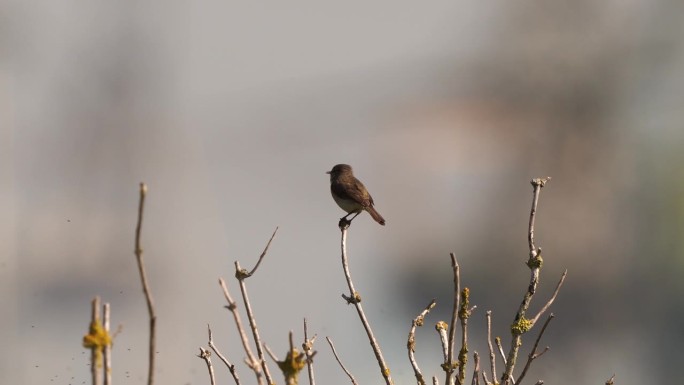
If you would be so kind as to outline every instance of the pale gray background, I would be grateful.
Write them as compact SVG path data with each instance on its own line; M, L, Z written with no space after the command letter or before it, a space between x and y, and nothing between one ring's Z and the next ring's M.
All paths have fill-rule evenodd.
M114 377L117 384L143 384L146 376L147 315L132 251L139 181L150 185L143 239L147 265L158 312L158 384L209 384L204 363L194 356L206 341L206 323L213 324L217 344L238 367L245 384L252 382L216 280L223 275L238 299L232 261L251 267L277 224L281 230L257 275L248 282L263 338L282 357L291 328L300 340L302 317L308 316L312 333L318 333L316 369L319 384L348 383L322 338L331 335L346 364L362 383L381 383L377 367L355 312L340 300L345 284L340 266L337 221L342 213L329 196L327 171L336 163L350 162L371 191L388 225L380 228L366 214L354 221L348 246L355 280L397 384L414 382L404 347L411 318L434 297L439 305L418 335L418 358L427 374L440 373L438 339L431 325L448 317L451 283L448 252L456 252L477 309L470 323L472 348L485 354L484 312L493 308L495 333L509 340L507 330L528 281L526 231L533 176L554 177L541 196L537 236L546 258L536 310L549 294L563 269L569 269L568 281L552 310L557 316L543 342L553 348L534 365L527 382L600 384L615 372L619 384L665 383L679 377L684 316L684 150L684 22L684 3L675 0L432 2L389 1L328 3L305 1L264 5L226 1L1 1L0 12L0 382L18 384L89 384L87 352L81 347L94 294L112 303L114 325L124 325L114 347ZM219 383L231 382L225 369L217 365Z

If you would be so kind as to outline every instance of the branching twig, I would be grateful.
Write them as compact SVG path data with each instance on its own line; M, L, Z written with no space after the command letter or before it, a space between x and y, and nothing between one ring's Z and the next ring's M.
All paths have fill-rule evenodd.
M224 363L226 365L235 381L236 385L240 385L240 380L235 368L235 365L230 363L221 353L218 349L214 344L213 339L212 333L209 323L208 326L208 345L214 352Z
M562 275L556 287L552 296L538 313L535 317L530 320L531 324L530 328L536 323L543 313L545 313L555 300L558 294L560 289L563 284L567 274L567 268Z
M533 325L525 316L538 285L540 272L543 261L541 255L541 249L536 246L534 239L534 226L539 196L541 188L544 187L550 178L538 178L531 181L533 188L533 199L530 214L528 234L529 258L526 265L530 268L531 274L530 283L518 310L511 328L512 340L505 369L500 381L505 385L511 384L513 380L512 375L516 362L519 349L522 344L522 335L528 331Z
M242 344L247 356L246 360L247 362L247 366L255 373L258 384L263 385L263 374L259 360L254 355L250 347L248 338L244 328L238 311L236 302L232 298L225 282L222 278L219 278L219 283L223 291L225 297L228 303L225 307L230 310L232 314L241 339Z
M533 360L539 357L549 350L548 345L541 353L537 353L537 349L540 341L550 321L555 317L553 313L549 315L549 316L543 325L530 353L528 356L528 359L521 373L516 382L518 384L520 384L522 380L525 376Z
M456 328L456 324L460 303L460 278L459 267L454 253L450 253L453 272L454 286L454 298L451 322L449 326L449 336L447 348L447 359L444 365L444 369L446 372L446 376L445 385L452 385L452 377L455 369L454 362L455 332ZM461 385L460 381L457 382Z
M347 375L351 381L352 385L358 385L352 374L349 372L341 361L334 347L332 340L328 337L326 337L326 338L337 361L340 366Z
M307 358L307 367L309 382L310 385L315 385L315 380L313 366L313 353L312 355L313 344L317 336L316 334L312 339L308 339L308 327L307 320L308 319L304 318L304 343L302 344L302 348Z
M206 362L208 369L210 377L210 381L211 385L215 385L215 379L213 367L210 359L211 353L207 350L201 347L200 348L200 354L197 356L202 359Z
M412 322L412 326L409 333L408 338L407 346L409 359L414 371L417 382L420 385L424 385L426 384L422 373L415 359L415 332L417 327L424 325L424 319L431 309L435 307L436 301L433 299L430 303Z
M268 384L272 384L274 383L269 370L265 359L261 341L258 330L249 299L245 282L245 279L251 277L255 272L265 255L278 229L277 227L261 255L255 267L249 272L241 268L239 262L235 260L235 267L236 271L235 275L238 280L250 325L257 350L258 357Z
M145 183L140 183L140 195L138 211L138 217L135 235L135 252L144 293L148 307L150 331L149 342L149 352L148 385L153 385L154 381L154 373L156 349L156 317L154 305L151 293L149 287L143 259L143 251L140 240L141 234L145 198L147 191L147 187Z
M349 303L354 305L365 329L379 365L383 377L387 385L392 385L393 383L390 373L390 371L385 362L379 345L373 334L372 330L361 305L361 297L358 292L355 291L348 266L346 247L346 241L348 225L344 226L340 226L341 232L341 247L343 268L345 276L350 292L350 296L348 297L343 294L342 297Z

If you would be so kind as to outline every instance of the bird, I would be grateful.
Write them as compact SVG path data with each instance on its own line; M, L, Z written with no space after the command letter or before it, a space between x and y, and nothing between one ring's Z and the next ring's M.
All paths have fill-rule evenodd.
M353 174L352 167L346 164L337 164L332 169L326 173L330 175L330 186L331 194L338 206L348 213L348 214L340 219L340 223L348 222L349 223L359 214L363 211L367 211L375 221L384 226L385 222L384 218L380 215L374 207L374 203L373 199L362 182L357 179ZM348 220L347 216L355 214L352 218Z

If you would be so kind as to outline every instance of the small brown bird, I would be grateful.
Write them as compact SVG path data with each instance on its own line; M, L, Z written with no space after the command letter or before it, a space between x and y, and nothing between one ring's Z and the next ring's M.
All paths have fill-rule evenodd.
M353 171L351 166L344 164L337 164L326 174L330 174L331 193L338 206L348 213L345 217L341 218L341 221L346 221L350 222L359 214L364 210L368 212L375 221L382 225L385 225L385 221L381 215L375 210L373 199L363 184L353 175ZM349 220L345 219L351 214L356 214Z

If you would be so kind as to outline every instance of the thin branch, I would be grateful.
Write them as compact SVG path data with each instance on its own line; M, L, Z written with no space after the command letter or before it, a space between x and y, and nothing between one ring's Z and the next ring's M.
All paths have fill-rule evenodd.
M433 383L433 385L439 385L439 382L436 376L434 376L432 377Z
M91 349L91 368L92 384L97 385L102 384L102 377L100 374L100 346L93 346ZM99 325L100 321L100 297L96 296L92 301L91 306L91 322L90 333L93 334L93 325Z
M474 362L475 366L471 383L471 385L478 385L480 384L479 377L480 369L480 365L479 354L476 352L474 352Z
M445 321L440 321L435 324L435 329L439 334L442 347L442 351L444 360L443 367L447 365L448 359L448 326Z
M469 308L469 290L466 286L461 292L461 301L458 316L461 325L462 335L461 347L458 358L458 373L457 383L461 384L465 384L465 373L467 361L468 346L467 329L468 319L476 307Z
M112 365L111 361L112 347L111 343L105 345L103 350L104 362L104 385L112 385ZM103 327L106 334L109 334L110 328L110 303L104 303L103 308Z
M277 363L280 361L275 354L268 346L269 345L264 344L263 346L267 353L273 361Z
M343 370L347 375L351 381L352 385L358 385L358 384L351 373L349 372L341 361L334 347L332 340L328 337L326 337L326 339L331 348L332 351L338 363Z
M615 375L614 373L605 383L605 385L614 385L614 381Z
M377 360L383 377L387 385L392 385L393 383L388 366L387 366L378 343L373 334L372 330L361 305L361 297L359 293L355 291L351 277L348 264L346 248L346 243L348 224L344 226L340 226L341 232L341 245L342 263L345 276L350 292L350 296L348 297L343 294L342 297L349 303L354 305L365 329Z
M261 263L269 248L278 230L277 226L274 231L265 248L261 254L256 264L252 270L246 275L251 276L254 274Z
M528 230L528 243L530 254L530 258L534 258L537 253L537 248L534 241L534 226L537 208L538 199L539 197L540 191L551 178L550 176L545 178L537 178L532 180L531 183L534 189L533 192L534 196L531 210L530 215Z
M221 353L218 349L214 344L213 339L212 333L209 323L208 326L208 345L214 352L224 363L226 365L235 381L236 385L240 385L240 380L235 368L235 365L230 363Z
M530 329L533 325L525 316L538 285L540 272L543 261L541 255L541 249L536 246L534 238L534 225L540 192L551 177L545 178L536 178L531 181L533 188L533 199L530 214L528 234L529 257L527 264L531 272L530 283L518 310L511 328L512 339L507 362L501 380L504 385L511 384L513 380L512 375L516 362L519 350L522 345L522 335Z
M537 354L537 349L540 341L550 321L555 317L553 313L548 316L548 317L543 325L530 353L528 356L528 359L523 369L516 382L518 384L520 384L522 380L525 376L528 370L531 365L532 361L544 354L549 349L548 345L541 353Z
M505 355L500 337L496 337L495 340L497 347L503 361L504 365L507 365L507 360Z
M455 331L460 302L460 278L459 267L454 253L450 253L453 272L454 288L454 297L451 322L449 326L449 333L447 361L443 364L445 364L444 370L446 371L446 376L445 385L452 385L452 377L455 369L454 364ZM457 384L461 385L460 379Z
M549 300L537 314L535 317L530 320L532 324L532 326L536 323L543 313L545 313L555 300L558 294L560 289L563 284L567 274L567 268L562 275L556 287L552 296Z
M239 262L235 261L236 277L238 280L250 325L257 350L258 358L266 378L267 384L272 384L274 383L267 366L258 329L248 296L245 281L243 280L249 276L243 275L244 271L240 266Z
M496 359L493 347L492 340L492 334L491 332L492 328L491 324L492 318L492 314L491 310L486 312L487 326L487 338L489 353L490 362L492 379L497 379L496 368Z
M424 319L431 309L435 307L436 301L433 299L430 303L412 322L412 326L409 333L408 337L407 346L409 359L414 371L417 382L420 385L424 385L426 384L422 373L415 359L415 332L417 327L424 325Z
M255 373L258 384L263 385L264 381L264 378L260 362L253 353L250 347L248 337L243 326L239 312L237 310L237 304L232 298L225 282L222 278L219 278L219 283L226 299L228 303L225 307L230 310L233 316L242 344L247 356L246 360L247 362L247 366Z
M201 347L200 348L200 354L197 356L202 359L206 362L208 369L210 377L211 385L215 385L215 379L213 367L210 360L211 352Z
M308 327L307 320L308 319L304 318L304 343L302 344L302 348L307 358L307 367L309 382L310 385L315 385L315 380L313 366L313 356L312 352L313 348L313 344L316 338L316 335L311 339L308 338Z
M156 315L152 296L149 287L143 259L143 250L140 243L142 226L145 198L147 191L147 187L145 183L140 183L140 194L137 224L135 234L135 252L144 294L146 299L148 309L150 334L149 339L149 349L148 358L149 362L148 373L148 385L153 385L154 381L154 373L156 349Z
M278 229L277 226L274 232L261 255L254 268L249 272L241 268L239 262L235 260L235 276L238 280L250 325L257 350L258 358L265 376L268 384L272 384L274 383L269 370L265 359L261 341L258 330L249 299L245 282L245 279L251 277L256 271L264 257Z
M544 383L544 381L543 380L539 380L534 384L537 385L543 385Z

